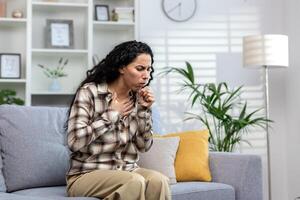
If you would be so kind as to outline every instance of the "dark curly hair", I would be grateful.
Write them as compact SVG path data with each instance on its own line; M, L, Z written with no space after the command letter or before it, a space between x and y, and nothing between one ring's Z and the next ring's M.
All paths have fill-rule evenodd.
M134 40L132 41L127 41L120 44L114 47L112 51L108 53L108 55L101 61L91 69L87 71L85 80L81 82L71 102L69 109L68 115L69 117L70 112L76 96L77 91L86 83L94 83L98 84L105 83L110 83L116 80L120 75L119 69L126 66L132 62L133 62L135 58L141 54L147 54L151 56L151 67L154 61L153 58L153 53L150 47L145 43ZM153 78L152 74L154 71L153 66L152 69L148 83L148 86ZM65 128L68 127L66 123Z
M124 42L114 47L114 49L110 52L108 54L105 58L91 69L87 71L87 76L85 80L80 84L79 88L87 83L93 82L98 84L103 83L110 83L116 80L120 76L119 69L126 66L132 62L133 62L135 58L141 54L147 54L151 56L151 66L153 63L153 54L151 49L146 43L140 42L134 40L130 41ZM148 85L153 78L152 74L154 70L152 68Z

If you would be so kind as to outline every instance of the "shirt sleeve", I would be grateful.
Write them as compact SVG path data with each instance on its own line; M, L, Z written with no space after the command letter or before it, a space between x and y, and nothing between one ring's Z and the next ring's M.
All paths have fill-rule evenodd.
M72 105L68 123L68 134L67 138L68 146L71 151L75 152L88 145L94 141L100 136L109 131L113 130L116 126L116 124L119 120L119 112L112 110L108 110L106 111L95 119L93 117L95 108L93 98L92 92L87 88L80 88L76 95L73 105Z
M151 113L152 115L151 109L149 108L144 107L140 105L138 105L137 115L138 119L138 129L135 140L135 144L137 148L140 152L144 152L148 151L151 147L153 142L152 120Z

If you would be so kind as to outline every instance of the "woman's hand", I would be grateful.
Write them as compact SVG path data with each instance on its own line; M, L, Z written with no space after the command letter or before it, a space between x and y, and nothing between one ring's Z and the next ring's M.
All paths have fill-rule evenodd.
M134 103L132 99L129 99L125 101L122 102L121 103L117 97L118 96L114 93L112 97L112 102L111 100L110 108L115 110L119 112L121 116L122 117L127 116L132 112L134 105Z
M153 103L154 103L155 99L153 93L150 89L149 87L146 87L139 90L138 95L138 103L143 106L149 108L150 108Z

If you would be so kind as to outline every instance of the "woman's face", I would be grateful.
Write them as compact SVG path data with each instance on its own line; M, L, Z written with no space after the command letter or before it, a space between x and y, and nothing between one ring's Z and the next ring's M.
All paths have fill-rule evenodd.
M150 78L150 74L152 69L151 62L151 56L148 54L143 53L138 56L129 64L121 69L120 68L121 78L123 79L125 86L134 91L137 91L143 87L147 84Z

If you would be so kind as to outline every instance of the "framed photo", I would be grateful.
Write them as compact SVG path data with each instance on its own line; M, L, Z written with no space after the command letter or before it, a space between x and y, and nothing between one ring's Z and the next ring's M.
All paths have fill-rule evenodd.
M74 44L73 37L73 20L61 20L51 19L47 19L46 24L46 47L49 48L72 48L74 47L73 42Z
M98 21L109 21L110 18L109 13L109 9L108 5L95 5L95 19Z
M17 79L21 78L21 54L7 53L2 53L4 54L0 54L0 78L8 78Z

